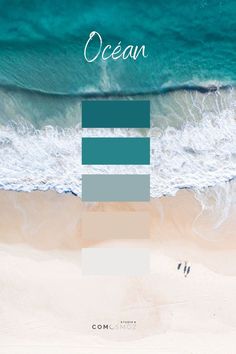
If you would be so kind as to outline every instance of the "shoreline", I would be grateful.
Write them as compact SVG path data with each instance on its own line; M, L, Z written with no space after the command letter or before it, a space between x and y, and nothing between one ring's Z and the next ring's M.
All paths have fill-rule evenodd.
M69 194L61 194L52 191L42 192L36 191L32 193L26 192L20 192L0 191L0 211L2 218L0 225L0 243L13 244L24 244L36 249L47 250L79 250L83 247L104 245L109 247L111 243L120 244L143 245L165 252L169 255L183 257L185 252L195 259L201 258L204 264L219 270L221 267L223 272L232 273L233 269L224 265L223 260L218 259L221 252L236 252L236 240L233 231L236 227L235 214L236 210L233 205L228 212L228 218L216 229L217 213L213 211L203 210L199 202L195 197L193 192L185 189L177 192L176 196L172 196L151 199L150 202L137 203L133 202L113 203L94 203L82 202L79 197L75 198ZM81 217L85 211L147 211L151 217L150 239L142 240L103 240L99 241L85 240L81 237ZM217 258L216 265L209 257L204 260L199 252L200 250Z
M50 192L55 193L61 195L68 195L72 196L77 197L81 200L81 197L79 193L78 194L72 190L70 189L61 191L56 187L49 187L45 189L38 187L35 189L28 190L24 189L18 189L18 190L11 188L8 189L0 186L0 193L3 192L24 193L35 193L33 192L43 193ZM193 186L188 186L178 187L174 194L169 194L165 193L160 196L151 197L151 200L156 200L162 198L167 198L171 197L172 198L176 197L177 194L182 191L186 191L194 194L196 192L203 192L209 190L207 189L212 189L216 188L219 185L216 181L214 184L208 185L200 188L199 191ZM224 180L222 181L221 179L221 183L227 184L234 183L236 182L236 176L234 176ZM127 202L130 203L132 202Z

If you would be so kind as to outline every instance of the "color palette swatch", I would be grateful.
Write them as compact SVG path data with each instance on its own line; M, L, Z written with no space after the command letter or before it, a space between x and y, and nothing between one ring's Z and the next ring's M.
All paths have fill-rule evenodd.
M86 239L94 240L117 239L142 239L149 238L149 228L150 222L149 213L141 211L134 212L122 211L117 212L101 211L103 212L95 211L84 213L82 220L82 237Z
M105 276L103 275L116 276L143 276L149 274L149 250L142 248L83 248L82 251L82 271L84 275L98 275Z
M89 101L90 100L82 102L82 127L85 128L150 128L150 101L134 101L116 100L118 101L110 100L103 100Z
M150 200L150 175L133 175L135 174L127 175L117 175L113 175L93 174L89 175L85 174L82 177L82 201L99 202L144 202Z
M108 138L110 137L102 138L87 138L82 138L82 164L87 165L150 165L150 139L145 137L141 138L118 138Z
M82 164L87 166L96 165L150 165L150 137L144 137L119 137L109 137L109 128L150 128L150 101L103 100L99 101L82 101L82 128L107 128L106 137L95 136L82 138ZM150 202L150 174L82 174L82 202ZM124 211L110 212L95 212L84 212L81 224L81 230L83 239L99 241L116 239L129 240L148 239L150 220L147 212L128 212ZM149 269L149 251L140 247L128 248L108 248L90 247L82 249L82 271L84 275L111 275L134 276L147 274Z

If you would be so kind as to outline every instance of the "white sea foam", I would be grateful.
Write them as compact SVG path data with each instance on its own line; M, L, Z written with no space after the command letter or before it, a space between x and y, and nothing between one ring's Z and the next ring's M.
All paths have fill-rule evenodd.
M158 106L159 98L152 98L152 126L150 130L141 131L129 129L81 129L80 125L73 128L62 129L50 126L37 130L26 124L20 123L0 127L0 188L7 190L27 191L52 189L61 192L71 192L81 196L81 173L151 173L151 197L159 197L165 195L174 195L180 188L190 188L196 191L202 191L204 188L226 182L236 177L236 111L235 96L230 93L224 94L214 93L210 95L178 93L162 101L162 107ZM81 136L89 136L151 136L151 166L82 166L81 161ZM160 122L165 122L165 115L167 119L171 117L172 125L158 124L158 117Z

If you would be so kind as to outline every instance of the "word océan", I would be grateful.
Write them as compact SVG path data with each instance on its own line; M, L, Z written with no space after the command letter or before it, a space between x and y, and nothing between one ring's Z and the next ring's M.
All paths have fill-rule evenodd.
M147 58L146 49L145 45L140 46L134 45L129 45L124 48L122 48L121 40L114 48L109 43L104 46L102 37L97 31L91 32L84 48L84 57L87 62L93 62L100 57L101 59L105 61L109 59L115 60L115 61L119 59L126 60L130 58L134 60L137 60L139 56L144 57L142 58ZM93 46L98 44L98 48L95 53L91 54L92 50L88 50Z

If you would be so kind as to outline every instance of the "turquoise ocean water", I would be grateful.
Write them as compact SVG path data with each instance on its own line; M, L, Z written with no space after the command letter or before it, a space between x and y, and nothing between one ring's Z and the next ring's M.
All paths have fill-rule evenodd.
M18 1L1 1L0 44L0 84L3 85L48 93L62 94L111 93L141 93L160 92L165 87L171 88L186 85L197 86L214 79L224 85L234 82L236 78L235 66L236 58L236 3L232 0L194 0L120 1L116 2L94 1ZM106 66L100 60L92 64L86 63L83 57L83 49L89 34L93 29L102 34L104 42L114 45L121 41L124 46L130 44L145 44L149 58L139 60L134 64L132 60L115 62L109 61ZM108 77L108 82L104 82L104 71Z
M166 90L184 87L196 88L200 86L223 85L234 85L236 78L236 3L232 0L205 0L195 1L191 0L126 1L110 2L104 1L68 1L58 0L41 2L37 1L14 1L1 1L0 28L0 86L4 98L13 96L19 106L19 110L30 114L36 125L40 125L42 121L61 110L64 116L63 106L73 105L77 96L96 95L119 95L159 93ZM123 61L103 61L99 58L96 62L88 63L84 60L83 51L90 32L95 30L102 35L104 44L116 45L120 40L124 47L129 44L145 44L148 58L139 58L135 63L131 60ZM2 103L0 109L1 119L11 119ZM32 94L32 92L44 92L44 97ZM60 117L57 123L63 125L64 119ZM36 114L38 110L42 112L42 116Z
M84 135L119 136L150 135L152 139L152 157L151 171L153 196L172 195L181 188L190 188L197 191L229 181L236 176L236 96L234 87L236 79L236 3L232 0L194 0L120 1L114 2L100 1L1 1L0 26L0 188L25 191L54 189L60 192L71 191L80 195L81 155L81 99L100 98L151 99L152 128L150 132L124 130L83 132ZM99 58L93 63L86 62L83 55L84 47L91 31L98 31L102 36L104 44L116 46L120 40L122 45L145 45L148 57L131 60L103 61ZM97 167L93 170L98 173L108 171L108 167ZM130 167L130 172L147 171L143 168ZM116 173L123 171L121 166L117 166Z

